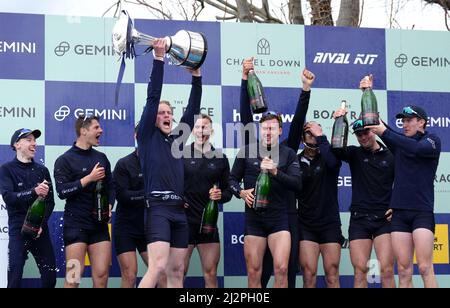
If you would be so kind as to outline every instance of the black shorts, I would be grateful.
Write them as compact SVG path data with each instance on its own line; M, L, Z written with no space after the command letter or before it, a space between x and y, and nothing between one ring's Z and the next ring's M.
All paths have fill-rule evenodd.
M317 229L305 227L306 226L299 224L299 241L309 241L314 242L320 244L337 243L341 245L344 243L345 239L342 234L341 225L336 225L328 226L324 228L317 228Z
M394 209L393 211L391 225L392 232L404 232L411 233L415 230L420 228L424 228L429 230L435 233L435 218L433 212L423 211L406 210Z
M365 212L352 211L351 214L349 229L349 241L364 239L368 239L372 240L381 235L391 233L391 225L384 216L384 213L377 214Z
M107 223L103 225L99 225L96 229L89 230L91 229L74 228L65 226L63 231L64 245L67 246L77 243L84 243L90 245L105 241L110 241L110 236L108 227Z
M200 232L200 225L198 224L189 223L189 245L193 245L195 246L199 244L220 243L219 234L218 230L215 232L211 234L204 234Z
M146 218L146 234L147 244L159 241L169 242L172 248L187 248L189 240L189 230L186 215L184 209L181 205L157 204L150 204L146 209L147 213Z
M147 252L147 243L145 235L139 236L127 234L114 234L114 244L117 257L118 256L123 253L130 252L135 252L136 250L140 253Z
M262 215L255 217L250 217L246 216L245 235L249 235L268 238L267 237L271 234L282 231L290 231L289 224L288 215L284 214L277 217L267 217Z

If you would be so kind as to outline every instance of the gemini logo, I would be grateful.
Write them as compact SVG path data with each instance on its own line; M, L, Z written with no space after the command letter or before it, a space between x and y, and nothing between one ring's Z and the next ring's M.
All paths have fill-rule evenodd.
M22 53L35 54L36 52L36 43L34 42L14 42L0 41L0 53Z
M95 56L98 55L109 56L113 56L118 55L114 50L113 46L107 46L87 45L78 44L73 47L73 52L77 55ZM55 47L54 51L55 55L59 57L63 56L68 53L72 49L69 43L63 40L59 45Z
M0 118L35 118L36 116L36 108L34 107L8 107L0 106Z
M410 58L410 62L409 57L405 54L400 54L394 61L394 63L397 68L401 68L406 64L409 62L412 66L417 67L436 67L440 68L445 67L450 67L450 58L442 57L415 56Z
M394 63L396 67L401 68L406 64L408 60L408 56L405 54L401 54L398 56L399 57L395 59Z
M70 44L68 42L64 41L59 44L59 45L55 47L54 52L58 57L64 56L70 49Z
M70 113L70 109L69 107L64 105L65 106L61 106L56 112L55 110L54 116L55 120L59 122L63 121Z
M268 40L264 38L263 38L259 40L257 44L257 54L260 55L270 55L271 51L270 48L270 44Z
M77 118L82 115L94 115L100 119L107 120L118 120L125 121L127 118L127 110L125 109L114 110L110 109L105 109L99 110L101 109L85 108L76 108L73 113L74 117ZM68 106L64 105L59 108L59 109L55 111L54 115L55 121L62 122L71 114L71 110Z

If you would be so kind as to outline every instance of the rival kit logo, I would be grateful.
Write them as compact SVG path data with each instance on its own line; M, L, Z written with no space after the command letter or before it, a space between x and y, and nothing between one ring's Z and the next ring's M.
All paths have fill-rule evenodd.
M316 52L314 59L313 58L313 63L318 64L342 64L346 65L350 64L359 65L373 65L378 57L378 54L364 54L360 53L356 54L348 53L323 52L322 52Z

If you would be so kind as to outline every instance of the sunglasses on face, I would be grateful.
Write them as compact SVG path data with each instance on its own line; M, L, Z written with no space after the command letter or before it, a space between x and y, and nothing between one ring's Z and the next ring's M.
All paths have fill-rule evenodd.
M353 130L358 129L363 127L363 121L361 120L357 120L352 126Z

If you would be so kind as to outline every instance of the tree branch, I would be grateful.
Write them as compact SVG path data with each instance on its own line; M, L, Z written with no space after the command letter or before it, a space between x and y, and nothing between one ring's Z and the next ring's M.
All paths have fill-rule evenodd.
M288 5L289 15L289 19L292 24L304 24L304 18L302 13L302 9L301 0L289 0Z

